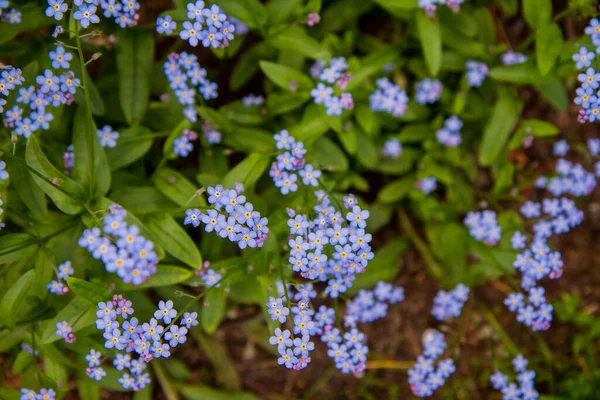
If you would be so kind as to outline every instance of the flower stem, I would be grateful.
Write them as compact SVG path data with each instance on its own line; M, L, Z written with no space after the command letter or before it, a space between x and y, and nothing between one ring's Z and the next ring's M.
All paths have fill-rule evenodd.
M408 216L404 210L399 210L398 215L402 229L403 229L406 235L417 249L425 261L432 276L438 279L442 279L444 274L440 265L436 262L427 245L420 237L412 225Z

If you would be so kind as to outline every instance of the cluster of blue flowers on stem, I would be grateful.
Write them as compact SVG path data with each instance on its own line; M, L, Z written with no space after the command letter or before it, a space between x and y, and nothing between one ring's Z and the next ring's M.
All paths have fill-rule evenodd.
M17 24L21 22L21 12L13 8L9 9L8 8L10 4L8 0L0 0L0 21L5 21L11 24Z
M514 369L517 374L516 380L517 378L518 385L512 382L509 382L508 376L498 371L491 376L490 380L494 388L502 393L503 400L534 400L538 399L539 395L534 386L536 375L534 371L526 370L528 361L520 354L514 358L512 362Z
M261 106L264 102L264 97L261 95L258 95L250 94L242 98L242 104L246 107L257 107Z
M600 118L600 102L599 98L600 74L596 69L591 66L592 61L595 57L594 51L590 51L585 47L581 47L578 52L573 55L573 60L576 64L576 68L582 71L578 76L578 80L582 85L576 89L576 96L573 102L581 107L579 111L578 120L580 123L593 122ZM589 26L585 28L585 34L591 38L597 54L600 53L600 22L597 18L593 18L590 22Z
M63 295L69 292L69 288L65 285L63 281L69 277L74 273L70 260L57 267L57 280L52 280L47 286L50 292L56 295Z
M444 352L446 348L446 342L443 334L433 330L425 331L423 342L423 354L417 357L416 363L408 372L409 377L408 381L411 386L412 393L419 397L426 397L430 396L439 388L444 385L446 380L450 377L455 370L455 366L453 360L449 358L438 361L437 365L433 365L436 361Z
M497 220L497 216L496 212L489 210L478 212L469 212L465 218L464 223L469 229L470 234L476 241L481 241L490 246L495 245L501 238L502 230Z
M10 65L5 65L0 63L0 95L6 97L17 87L22 85L25 80L22 75L22 71L18 68L15 68ZM4 107L7 103L6 99L0 98L0 112L4 112Z
M287 130L283 130L274 136L277 149L285 151L277 155L276 161L271 164L270 174L274 183L280 190L283 195L298 191L298 176L300 176L302 183L307 186L318 187L318 181L322 174L320 170L314 169L312 165L305 162L304 156L307 151L304 147L303 143L294 139Z
M39 394L33 390L22 388L21 393L20 400L55 400L56 392L52 389L40 389Z
M381 78L376 81L377 89L370 95L369 100L371 111L384 111L396 117L403 116L406 112L408 101L408 97L405 91L401 89L398 85L393 84L388 78Z
M348 67L345 57L332 58L328 65L322 61L318 61L311 67L310 72L312 78L321 81L317 83L316 87L312 89L310 93L314 100L315 104L323 104L326 110L326 114L332 116L337 116L341 115L344 109L349 110L353 109L354 105L354 101L351 93L345 91L351 74L346 71Z
M417 82L415 86L415 101L422 105L435 103L441 96L443 89L443 87L440 81L435 79L426 78L421 81Z
M182 28L179 33L179 37L183 40L188 41L191 46L195 47L201 44L205 47L226 47L234 37L233 33L236 31L236 25L228 21L227 16L216 4L206 8L203 0L186 3L187 15L188 20L182 23ZM158 33L169 35L177 28L177 23L173 21L172 16L158 17L155 25Z
M54 118L46 107L57 107L64 104L71 104L74 100L74 95L80 82L69 69L70 62L74 56L59 45L52 51L48 55L52 65L52 69L47 69L40 75L35 78L36 85L20 88L16 100L17 104L5 113L4 125L12 129L17 135L22 136L26 139L34 132L40 129L49 130L49 124ZM7 72L9 76L12 72L12 83L20 85L24 80L19 69L12 69ZM25 108L29 108L28 116L23 116ZM2 93L2 79L0 79L0 93Z
M520 232L515 232L511 238L511 242L514 249L523 250L517 256L513 266L522 272L521 287L526 293L510 293L504 303L510 311L517 312L517 320L537 331L549 329L552 318L553 306L546 301L544 288L538 286L538 282L547 276L551 279L556 279L563 275L563 263L561 253L550 249L548 242L551 236L567 233L583 221L583 212L577 208L574 201L565 197L557 197L566 194L577 196L582 196L590 193L596 185L596 181L593 175L585 170L581 165L575 165L564 159L558 159L556 166L556 173L560 175L551 178L541 177L536 181L536 187L540 189L546 188L554 197L545 199L541 202L528 201L524 203L520 210L522 215L526 218L538 220L533 226L533 236L528 246L526 235ZM567 155L568 147L559 146L559 153Z
M234 185L235 189L229 190L224 189L222 185L207 188L208 202L214 207L203 213L197 209L186 209L186 217L184 221L184 225L190 224L194 227L198 227L200 223L204 223L206 232L214 232L222 238L226 238L230 241L237 244L239 249L261 247L268 236L267 218L261 216L243 194L244 190L243 185Z
M193 141L197 139L197 135L195 131L185 129L180 137L176 138L173 143L173 153L183 158L187 157L189 153L193 150Z
M140 3L136 0L73 0L73 6L71 7L73 14L73 18L78 21L84 29L92 24L96 24L100 22L100 18L97 14L99 6L102 9L104 18L111 18L122 28L129 27L137 25L139 18ZM70 7L64 0L48 0L48 6L45 11L46 16L51 17L58 21L62 20L64 15Z
M101 260L104 264L107 271L116 273L124 282L139 285L156 272L156 266L159 260L154 250L154 243L140 234L137 226L127 224L125 220L126 212L123 208L116 204L109 205L108 213L104 218L102 230L96 227L84 231L78 242L79 246L87 249L95 259Z
M209 81L206 77L206 70L199 66L197 55L182 52L180 53L173 53L169 55L167 60L164 64L164 71L171 87L177 99L185 108L183 112L185 117L194 124L197 120L196 103L196 93L195 89L197 86L199 94L206 100L218 97L217 84Z
M111 301L98 303L98 307L96 325L97 329L102 331L106 349L118 352L113 360L114 367L119 371L125 371L119 381L124 389L141 390L150 382L150 376L145 372L146 363L155 358L168 358L175 347L186 342L188 330L198 324L197 313L184 313L181 318L180 325L175 324L178 316L171 300L159 302L153 318L143 323L133 316L134 312L131 302L120 295L115 295ZM100 365L102 361L100 353L92 349L86 359L88 363L87 375L98 381L105 377L105 372ZM133 359L132 354L137 354L138 359Z
M449 147L457 147L462 142L462 138L460 132L463 126L463 122L456 116L453 116L445 120L444 126L436 131L436 136L439 143L445 145Z
M467 82L470 87L480 87L485 79L489 73L489 68L486 63L479 62L472 60L468 60L465 65L467 71L466 74Z
M432 310L432 315L441 321L447 320L447 319L459 317L463 307L468 298L470 290L469 288L462 284L458 284L453 290L449 292L441 290L437 293L434 299L434 304Z
M8 173L5 169L6 168L6 164L5 162L0 160L0 181L4 181L8 179L9 178L9 174ZM4 212L4 210L2 207L4 203L0 195L0 216L2 216ZM4 228L5 226L4 222L0 221L0 230Z

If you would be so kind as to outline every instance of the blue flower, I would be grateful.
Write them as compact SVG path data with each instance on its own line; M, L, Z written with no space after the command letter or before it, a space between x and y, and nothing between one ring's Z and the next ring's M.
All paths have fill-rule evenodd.
M206 20L206 24L210 27L214 26L215 28L219 28L226 19L226 15L221 12L220 8L216 5L212 5L209 10L209 8L204 9L202 13Z
M586 47L581 47L579 51L579 53L575 53L572 57L573 61L577 62L576 63L576 68L579 69L583 69L591 66L591 63L595 56L594 52L589 52Z
M158 33L170 35L177 27L177 25L175 21L173 21L171 17L167 15L164 18L158 17L156 23L157 27L156 29ZM190 4L188 4L189 8Z
M200 23L204 22L203 14L204 5L204 1L199 0L194 3L195 2L190 2L186 4L187 12L187 16L190 20L194 20Z
M189 313L187 312L183 314L181 322L189 329L194 326L198 325L197 317L197 313L195 312Z
M118 18L121 14L122 4L118 3L117 0L103 0L99 3L104 11L103 15L107 18L112 18L110 17Z
M66 339L72 331L72 329L66 321L63 321L56 324L56 335L58 336Z
M57 46L55 51L49 52L49 57L52 61L52 67L55 69L63 68L64 69L68 69L70 64L68 63L72 60L73 56L71 53L65 51L64 47L60 46Z
M186 335L188 331L186 327L179 327L176 325L172 325L169 331L165 332L164 338L169 341L169 345L173 348L177 346L178 344L182 344L186 342Z
M469 60L466 64L467 73L466 74L468 85L472 87L480 87L485 79L489 73L489 67L484 63Z
M113 130L109 125L105 125L101 130L97 130L97 134L100 140L100 143L102 147L114 148L119 137L119 133Z
M91 23L99 23L99 18L96 14L97 7L93 5L80 4L78 8L73 14L73 18L79 21L81 25L84 29L88 27Z
M174 317L175 319L177 312L173 307L173 303L170 299L166 302L161 300L158 304L159 309L154 313L154 317L158 320L163 320L168 325Z
M159 342L160 341L155 341L152 346L151 352L152 351L153 358L168 358L170 355L170 348L168 344Z
M181 30L179 35L182 40L188 40L190 45L194 47L198 45L200 39L202 39L202 25L198 22L193 23L189 21L184 21L183 24L183 30Z
M44 74L36 77L36 83L40 85L40 91L43 93L55 92L59 90L59 78L53 75L51 70L45 69Z

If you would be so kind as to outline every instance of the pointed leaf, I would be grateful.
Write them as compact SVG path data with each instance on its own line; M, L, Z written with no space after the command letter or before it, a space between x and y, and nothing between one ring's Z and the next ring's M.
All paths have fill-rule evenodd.
M29 270L16 281L6 292L0 301L0 324L5 326L11 329L15 327L16 315L32 284L33 283L35 274L33 270Z
M198 269L202 268L202 259L199 251L197 247L182 227L180 222L176 222L173 217L167 214L158 213L156 214L150 214L144 217L144 221L149 231L153 233L157 244L164 248L170 254L174 257L193 267Z

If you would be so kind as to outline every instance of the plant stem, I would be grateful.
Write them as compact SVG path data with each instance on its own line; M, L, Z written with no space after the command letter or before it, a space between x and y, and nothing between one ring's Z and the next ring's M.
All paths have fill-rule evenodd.
M413 361L407 361L385 360L370 360L366 362L366 369L382 369L403 370L407 370L411 368L416 363Z
M88 116L88 151L89 155L88 160L88 166L90 173L90 178L89 193L91 198L94 191L95 182L94 159L95 161L94 148L94 140L96 140L94 129L94 122L91 110L91 103L89 90L89 86L87 80L86 64L83 53L81 39L79 35L79 22L76 22L76 33L77 49L80 59L83 87L86 105L86 109Z
M179 398L178 394L176 389L172 383L169 379L159 360L154 361L156 362L151 363L153 369L162 389L165 396L168 400L178 400Z
M444 274L440 265L436 262L427 245L420 237L412 225L408 216L404 210L399 210L398 215L402 229L403 229L406 235L417 249L426 263L431 274L431 275L437 279L442 279Z

